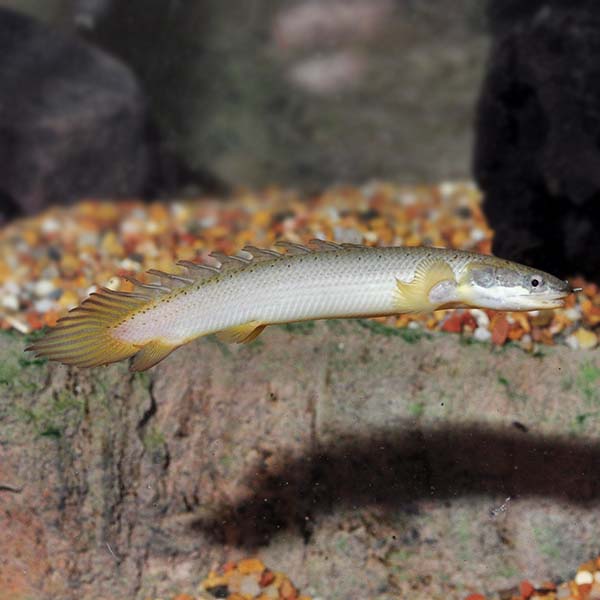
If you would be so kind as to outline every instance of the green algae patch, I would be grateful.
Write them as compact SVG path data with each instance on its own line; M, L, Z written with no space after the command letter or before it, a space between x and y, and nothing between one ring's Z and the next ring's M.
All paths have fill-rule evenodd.
M164 464L168 457L167 441L164 434L156 427L153 426L146 429L143 434L142 439L142 443L145 451L154 464Z
M377 335L382 335L386 337L399 337L408 343L413 344L423 339L432 339L432 334L422 329L414 329L407 327L400 328L387 325L377 321L365 319L360 319L356 322L362 327Z
M590 361L586 361L580 366L578 374L576 378L576 384L578 389L585 400L590 406L598 406L600 403L600 367Z
M31 427L38 436L56 439L60 439L68 428L77 428L80 424L84 414L84 401L66 390L59 390L53 394L51 398L42 400L27 408L19 406L14 406L14 415L23 423Z
M0 337L0 394L4 395L13 394L17 396L32 393L38 393L46 386L47 373L44 361L32 358L30 354L23 352L27 342L23 335L6 332L1 332Z
M313 332L315 328L315 321L302 321L298 322L287 323L279 326L284 330L296 334L307 335Z

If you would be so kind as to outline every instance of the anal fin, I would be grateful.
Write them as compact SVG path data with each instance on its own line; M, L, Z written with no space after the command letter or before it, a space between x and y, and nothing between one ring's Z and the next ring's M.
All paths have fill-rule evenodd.
M430 295L431 290L443 282L447 282L451 285L455 283L455 273L445 260L424 258L416 267L412 282L403 282L397 278L396 299L396 304L399 313L413 313L426 312L437 309L440 302L434 302Z
M177 345L169 344L163 341L155 340L144 345L137 353L134 357L130 367L130 371L143 371L152 367L165 358L179 346Z
M248 343L254 340L265 329L266 325L258 321L252 321L226 329L215 334L220 341L228 343Z

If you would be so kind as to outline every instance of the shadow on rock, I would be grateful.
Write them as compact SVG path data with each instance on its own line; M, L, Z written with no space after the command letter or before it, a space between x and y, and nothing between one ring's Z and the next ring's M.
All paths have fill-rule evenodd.
M536 496L574 503L584 504L600 498L600 444L555 437L551 438L529 433L520 423L514 423L514 429L496 429L468 426L460 428L393 432L367 434L363 437L341 438L301 458L285 462L276 472L269 472L261 465L251 469L246 483L255 492L236 505L216 507L208 518L200 517L191 525L194 529L208 533L216 541L247 547L266 545L272 537L285 530L296 530L309 541L314 521L319 515L345 508L376 506L383 510L418 511L415 502L421 500L443 501L469 495L509 496L516 498Z

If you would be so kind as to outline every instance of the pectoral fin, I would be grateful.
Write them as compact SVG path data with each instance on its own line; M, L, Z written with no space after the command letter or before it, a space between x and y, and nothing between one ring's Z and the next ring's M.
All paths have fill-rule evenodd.
M254 340L265 329L266 325L258 321L252 321L218 332L216 335L219 340L228 343L248 343Z
M454 272L447 262L441 259L429 259L425 258L417 265L413 279L409 284L397 279L396 296L396 304L399 313L414 313L431 311L437 308L440 303L429 294L434 288L439 289L456 285Z

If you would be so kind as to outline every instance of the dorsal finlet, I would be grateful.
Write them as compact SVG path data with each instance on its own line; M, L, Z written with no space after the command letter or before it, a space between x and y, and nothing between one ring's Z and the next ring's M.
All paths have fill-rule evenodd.
M311 248L301 244L282 240L275 242L274 246L284 248L287 252L287 254L293 255L300 254L304 254L314 252Z
M127 298L134 298L147 301L152 299L152 296L145 293L139 292L129 292L117 290L113 290L109 288L105 287L101 287L100 291L108 296L113 296ZM76 308L68 310L70 312Z
M246 265L251 262L251 259L243 256L237 255L228 255L222 252L214 251L209 254L209 256L219 261L223 265L233 264L236 266L242 265Z
M220 268L210 265L196 263L186 260L178 260L176 264L187 269L188 273L195 276L211 276L220 272Z
M191 284L195 281L194 280L186 277L162 271L155 269L149 269L146 273L159 277L162 283L165 279L167 282L172 281L176 283Z
M276 251L268 249L261 248L251 245L245 245L242 250L246 252L252 256L252 260L255 262L266 260L270 260L283 257L283 255Z
M254 263L280 259L291 256L348 249L367 248L367 246L349 243L339 243L314 238L305 245L285 240L275 241L274 246L282 248L286 251L282 253L272 249L257 247L253 245L245 245L238 254L228 255L219 251L213 251L208 256L219 262L219 266L194 262L187 260L179 260L175 263L187 270L185 276L166 272L155 269L147 270L148 274L153 275L160 278L160 283L143 283L132 277L126 275L125 278L139 288L141 293L168 293L183 285L189 285L203 278L212 277L226 271L230 271L240 269Z
M308 244L316 249L316 251L333 251L342 249L343 247L342 245L334 242L314 238L309 240Z
M349 243L342 243L340 244L341 248L352 249L362 249L367 248L369 247L363 244Z
M124 275L123 278L133 284L136 288L140 288L151 291L156 292L165 292L169 293L173 290L171 288L160 284L143 283L138 280L132 276Z

